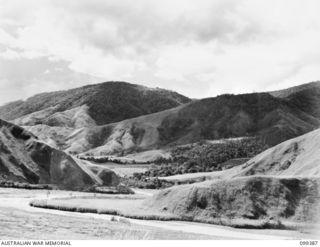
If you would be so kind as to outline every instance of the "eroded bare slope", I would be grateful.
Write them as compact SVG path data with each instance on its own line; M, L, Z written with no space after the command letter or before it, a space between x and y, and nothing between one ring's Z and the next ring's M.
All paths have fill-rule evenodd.
M113 172L109 171L110 175L110 181L105 181L100 177L88 169L86 165L79 160L69 155L64 152L51 147L41 141L34 135L20 127L2 120L0 120L0 179L34 184L52 184L61 189L76 190L85 190L92 186L115 185L118 183L118 178Z

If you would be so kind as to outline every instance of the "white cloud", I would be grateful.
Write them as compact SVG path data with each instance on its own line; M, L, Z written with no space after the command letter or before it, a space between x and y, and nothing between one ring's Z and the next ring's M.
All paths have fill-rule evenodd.
M214 70L214 66L215 56L214 51L210 45L189 44L187 45L182 44L178 45L174 45L166 47L159 56L159 57L156 63L157 69L157 75L166 79L187 80L192 76L197 76L206 75Z
M0 52L0 57L10 60L12 60L20 58L20 53L16 51L10 49L6 49L4 52Z
M320 17L318 13L320 2L316 0L303 1L297 0L270 1L258 0L239 1L235 0L137 0L133 2L129 0L86 0L52 1L46 0L10 1L0 0L0 77L3 91L13 92L18 87L33 88L20 93L17 97L25 97L41 91L68 88L102 80L124 80L147 85L164 87L184 93L191 97L205 97L227 92L248 92L274 89L319 79L320 55L317 48L320 40ZM64 68L59 72L54 68L58 62ZM12 73L13 68L19 68L21 72ZM58 81L54 87L54 80ZM0 102L5 102L3 97Z

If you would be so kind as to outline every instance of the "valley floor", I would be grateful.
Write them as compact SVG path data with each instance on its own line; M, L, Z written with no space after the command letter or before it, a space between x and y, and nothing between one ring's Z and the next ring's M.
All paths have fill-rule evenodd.
M84 214L34 208L29 206L29 201L35 198L45 198L66 197L78 195L88 196L88 193L57 191L31 190L4 188L0 188L0 239L60 239L82 240L87 239L92 240L135 239L220 239L216 237L203 234L192 234L181 231L169 230L150 226L138 225L125 220L115 221L111 216L101 217L97 218L90 214Z
M294 231L274 230L259 230L237 229L227 227L197 223L174 221L162 222L164 221L126 219L122 217L108 215L85 213L69 212L30 207L29 202L35 199L47 199L75 197L87 198L92 197L93 200L95 195L88 193L62 191L28 190L5 188L0 188L0 239L293 239L314 238L313 236ZM152 195L152 191L137 191L136 199ZM101 195L107 197L108 202L119 200L119 196Z
M94 167L98 169L108 169L113 171L119 176L123 177L127 176L131 176L135 173L143 173L150 169L150 167L153 165L149 164L117 164L112 162L100 163L101 164L87 161L87 165L92 168Z

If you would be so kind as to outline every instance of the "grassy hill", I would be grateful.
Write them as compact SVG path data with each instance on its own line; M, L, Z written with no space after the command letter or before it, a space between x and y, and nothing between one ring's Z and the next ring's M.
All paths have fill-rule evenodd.
M320 217L318 209L320 204L319 198L320 194L320 129L314 131L282 143L265 151L251 159L244 164L227 170L199 175L206 177L208 181L187 185L175 186L161 191L148 202L150 207L161 212L173 213L178 216L197 221L217 223L245 227L256 226L263 227L297 227L297 223L314 223L319 224ZM180 175L181 179L187 175ZM179 176L175 176L176 181Z
M316 81L308 83L307 83L292 87L285 89L268 92L272 95L276 97L283 98L289 97L291 95L303 91L316 88L320 88L320 81Z
M288 98L277 98L267 93L260 93L237 95L223 95L196 101L171 109L156 113L102 126L82 129L66 138L66 150L81 153L85 152L95 155L122 154L150 149L167 147L191 143L206 139L218 139L240 137L259 137L263 143L272 146L286 140L303 134L320 127L320 117L318 113L320 106L314 99L320 98L320 92L315 90L310 93L292 95Z
M31 119L22 121L24 125L44 124L52 126L64 126L65 124L61 116L54 117L50 116L55 113L60 113L79 107L87 107L87 115L98 125L102 125L156 112L175 107L190 101L188 98L177 93L162 89L154 89L124 82L104 82L106 83L95 84L69 90L38 94L24 101L16 101L0 107L0 118L7 120L13 120L18 118L25 117L29 114L35 114L35 116L27 116ZM68 116L72 115L72 113L67 113Z
M266 93L256 93L254 94L230 95L224 95L213 98L204 99L187 105L176 115L170 116L163 120L159 127L160 139L163 143L174 142L180 143L185 141L187 138L195 140L204 139L217 139L244 136L253 136L258 135L263 137L267 143L273 145L292 137L305 133L319 126L319 120L314 116L300 110L297 105L292 104L286 99L282 99L276 98Z
M258 93L235 95L222 95L215 97L192 101L178 94L164 90L153 90L141 86L124 83L109 82L71 90L38 95L31 98L24 102L12 103L0 109L0 114L9 114L12 119L25 112L34 111L30 114L14 119L15 123L24 126L42 139L55 147L75 153L81 153L95 155L106 155L113 154L122 155L154 149L166 148L206 140L214 140L239 137L258 137L262 143L272 146L286 140L306 133L320 127L320 90L319 83L306 84L296 89L283 90L276 93ZM6 107L11 109L9 113L5 111ZM161 108L170 108L161 112ZM159 111L154 113L146 114L153 111ZM142 116L129 118L136 115Z
M229 180L208 181L196 184L175 186L161 191L146 203L151 209L172 214L188 220L227 225L238 227L251 228L299 228L299 223L309 224L312 223L318 223L319 192L320 178L286 178L266 176L250 176L236 178Z

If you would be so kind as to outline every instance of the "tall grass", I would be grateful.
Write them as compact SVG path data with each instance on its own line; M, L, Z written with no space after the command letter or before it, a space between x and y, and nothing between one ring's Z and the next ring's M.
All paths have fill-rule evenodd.
M51 190L56 189L56 187L52 185L48 184L33 184L17 182L9 181L0 181L0 187L7 188L16 188L21 189L38 190Z
M30 206L34 207L66 211L82 213L88 213L103 214L112 215L134 219L141 220L169 221L186 221L211 224L228 226L236 228L255 229L279 229L296 230L301 228L302 224L290 222L281 222L280 220L266 219L261 220L243 219L215 218L207 218L195 217L187 215L180 215L149 213L145 210L144 214L140 213L133 213L123 212L119 210L113 209L104 209L75 206L62 205L50 204L50 201L46 200L34 200L29 203Z

